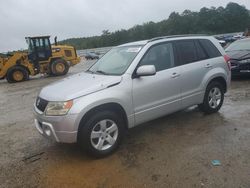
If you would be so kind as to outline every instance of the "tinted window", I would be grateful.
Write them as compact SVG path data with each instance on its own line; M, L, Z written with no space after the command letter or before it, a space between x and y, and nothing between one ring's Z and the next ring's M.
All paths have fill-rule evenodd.
M206 53L201 45L198 40L195 40L195 43L197 52L197 56L198 60L202 60L209 59L208 55Z
M140 65L154 65L156 69L156 71L159 71L170 68L174 66L174 57L173 48L171 43L164 43L166 44L162 44L155 46L153 46L142 59L140 63Z
M202 46L208 55L210 59L211 58L222 56L221 55L221 53L219 51L214 45L211 41L204 39L200 39L202 40L199 40Z
M182 64L180 65L191 63L197 61L198 59L197 57L195 44L193 40L179 40L181 41L176 41L176 46L179 56L179 64Z

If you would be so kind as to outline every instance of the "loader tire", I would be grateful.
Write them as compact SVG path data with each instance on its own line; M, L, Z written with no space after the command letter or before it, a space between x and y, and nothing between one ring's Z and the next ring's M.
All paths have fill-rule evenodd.
M51 64L51 74L54 76L61 76L67 74L69 70L69 64L63 59L58 59L54 60Z
M20 66L14 66L9 69L7 73L6 78L9 83L13 83L25 81L29 79L29 73L24 67Z

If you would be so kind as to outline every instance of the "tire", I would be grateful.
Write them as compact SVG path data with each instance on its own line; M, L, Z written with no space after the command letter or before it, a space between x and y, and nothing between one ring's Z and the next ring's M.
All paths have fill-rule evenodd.
M111 154L112 153L117 149L121 142L124 132L124 123L119 115L111 111L102 111L91 116L86 122L82 124L80 131L78 135L78 142L81 147L90 155L95 157L98 158L104 157Z
M9 83L13 83L25 81L29 79L29 73L27 69L21 66L14 66L9 69L7 73L6 78Z
M50 69L50 74L54 76L61 76L67 74L69 70L69 64L63 59L58 59L54 60L51 64Z
M224 99L224 92L223 87L221 83L217 82L214 81L207 86L204 98L203 103L199 105L198 106L200 110L207 114L215 113L219 111L223 103Z

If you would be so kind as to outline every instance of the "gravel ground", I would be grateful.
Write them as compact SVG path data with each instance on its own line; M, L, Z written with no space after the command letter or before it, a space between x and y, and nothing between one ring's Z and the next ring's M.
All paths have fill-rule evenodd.
M85 155L76 145L58 144L44 139L36 130L33 123L33 104L40 89L50 83L61 78L41 77L34 78L27 82L15 84L9 84L4 80L0 81L0 157L0 187L98 187L102 188L109 187L215 187L240 187L250 188L250 78L234 80L230 89L226 95L225 102L219 113L208 115L203 114L195 107L152 121L132 129L127 134L121 146L117 152L107 158L96 160ZM85 70L92 62L83 62L70 69L70 74ZM212 166L211 161L216 159L221 161L221 166Z

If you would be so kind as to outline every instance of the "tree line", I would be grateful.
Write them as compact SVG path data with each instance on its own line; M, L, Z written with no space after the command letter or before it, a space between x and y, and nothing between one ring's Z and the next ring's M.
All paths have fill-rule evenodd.
M85 49L102 47L111 46L115 46L123 43L140 40L149 39L154 37L170 35L189 34L210 34L208 35L216 34L236 32L244 31L248 28L250 28L250 11L244 6L240 5L236 3L228 3L226 7L221 7L201 8L198 12L187 10L181 13L175 12L171 13L168 19L163 20L159 22L148 22L141 25L137 25L127 30L123 29L113 32L109 32L109 30L103 30L102 34L101 36L97 36L67 39L58 43L62 44L74 45L77 49Z

